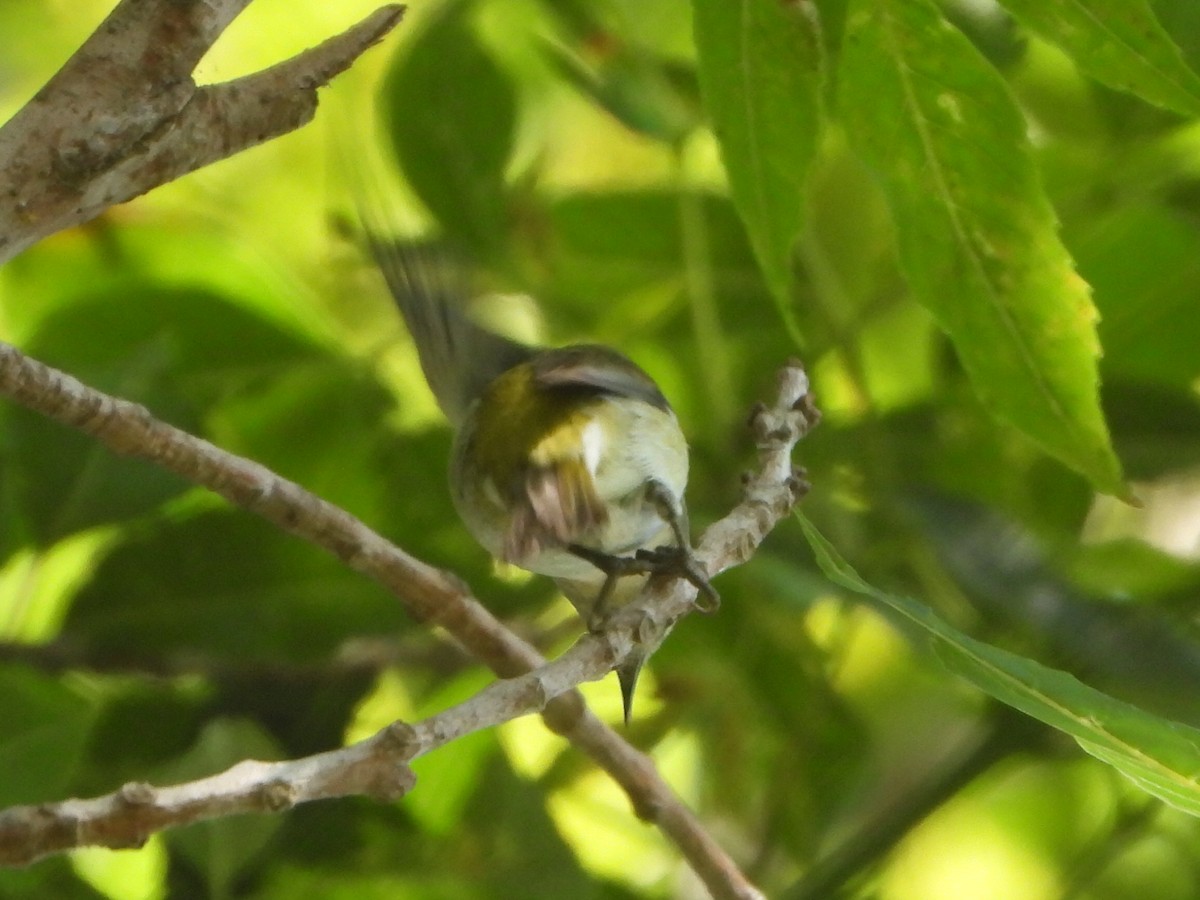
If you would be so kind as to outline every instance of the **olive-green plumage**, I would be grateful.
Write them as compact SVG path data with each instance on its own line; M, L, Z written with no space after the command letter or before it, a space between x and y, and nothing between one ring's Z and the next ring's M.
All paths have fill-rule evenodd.
M617 351L597 344L538 350L521 345L481 328L467 317L460 274L445 256L376 241L373 248L415 342L428 383L456 430L450 469L454 505L473 536L497 558L553 578L591 628L602 627L604 614L639 593L646 576L625 576L614 580L597 566L596 557L629 558L638 551L678 544L687 527L683 497L688 471L687 446L673 411L649 375ZM649 651L641 648L618 670L628 720L638 673Z

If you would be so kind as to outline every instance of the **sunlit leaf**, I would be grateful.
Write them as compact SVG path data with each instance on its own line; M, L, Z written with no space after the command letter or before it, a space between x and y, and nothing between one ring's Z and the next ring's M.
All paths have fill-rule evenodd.
M1157 797L1189 813L1200 816L1200 730L1157 717L1087 686L1070 675L972 638L955 629L917 601L875 589L858 575L806 518L799 519L823 573L841 587L874 600L909 629L924 637L945 666L993 697L1075 738L1084 750L1111 765Z
M816 149L821 117L822 50L819 24L798 4L781 3L777 0L693 0L693 11L702 91L721 147L733 197L746 223L757 257L794 337L798 336L790 310L792 299L792 251L804 223L806 176Z
M1030 155L1025 122L997 72L924 0L864 0L853 5L847 22L840 95L843 118L855 146L880 174L895 217L901 262L914 296L930 309L952 340L976 390L994 413L1012 422L1047 450L1107 492L1125 494L1120 467L1111 448L1098 397L1096 317L1089 293L1058 237L1056 219L1042 189Z
M457 741L449 753L429 755L414 761L414 772L423 789L408 798L409 813L428 831L438 834L450 834L459 825L468 805L479 790L479 780L484 777L491 760L497 756L498 746L494 732L478 732ZM420 717L440 711L466 699L486 685L492 679L478 670L471 670L441 685L435 694L426 700Z
M1082 70L1113 88L1135 94L1149 102L1188 115L1200 115L1200 79L1185 63L1179 50L1157 19L1151 6L1144 0L1001 0L1004 6L1023 23L1067 52Z

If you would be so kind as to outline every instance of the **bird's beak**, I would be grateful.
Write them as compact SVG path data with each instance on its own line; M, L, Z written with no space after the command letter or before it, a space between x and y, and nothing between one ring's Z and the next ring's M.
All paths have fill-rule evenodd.
M632 653L616 670L622 694L625 726L628 726L631 720L634 694L638 678L643 665L649 655L641 647L635 647Z

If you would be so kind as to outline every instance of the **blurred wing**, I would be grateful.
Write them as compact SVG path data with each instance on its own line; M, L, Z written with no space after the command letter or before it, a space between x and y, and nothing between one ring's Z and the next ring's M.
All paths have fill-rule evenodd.
M489 331L471 320L464 310L468 299L467 274L463 262L445 247L388 240L368 232L372 253L404 318L418 351L423 372L443 412L456 427L461 423L470 404L496 376L531 357L535 350Z

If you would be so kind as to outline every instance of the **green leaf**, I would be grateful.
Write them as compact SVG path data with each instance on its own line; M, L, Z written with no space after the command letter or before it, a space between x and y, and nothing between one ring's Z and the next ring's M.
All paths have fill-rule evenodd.
M1008 420L1057 458L1089 478L1100 490L1124 496L1126 491L1099 404L1095 313L1087 284L1080 279L1058 235L1055 215L1042 189L1030 153L1025 122L997 72L924 0L857 0L846 23L840 102L847 131L860 153L880 173L896 224L901 264L915 298L930 309L953 342L974 387L992 413Z
M509 228L504 173L511 152L516 116L516 103L511 82L480 43L464 19L466 3L444 3L388 73L382 99L384 116L397 158L413 190L450 236L483 255L499 245Z
M407 900L486 900L493 895L479 884L477 875L471 871L456 871L449 869L426 871L424 859L416 863L406 872L364 872L357 866L339 860L340 866L276 866L271 868L263 886L256 886L256 896L267 900L302 897L319 897L323 900L394 900L401 897Z
M1200 727L1200 694L1178 689L1181 684L1200 683L1200 645L1161 609L1149 609L1151 579L1174 579L1178 588L1186 589L1187 567L1143 544L1132 544L1142 550L1136 561L1127 558L1125 565L1089 572L1099 589L1087 595L1052 568L1040 541L1026 528L983 507L936 493L913 497L910 506L966 602L981 616L990 632L1010 635L1028 650L1066 662L1092 686L1154 714ZM1130 587L1141 588L1141 603L1128 595L1115 599ZM1139 586L1129 584L1130 568L1136 568L1144 580ZM1079 549L1097 551L1101 544Z
M675 146L701 124L700 100L695 71L690 67L656 55L649 50L624 44L608 49L593 62L557 43L547 40L543 42L543 53L547 61L562 78L632 131Z
M253 661L309 662L326 659L349 637L394 633L407 619L400 604L379 587L341 564L333 557L240 510L202 514L185 522L165 523L151 534L131 539L112 552L78 596L63 626L63 636L97 653L126 658L172 659L197 653L213 659L229 659L243 664Z
M88 742L88 754L72 786L82 795L102 794L112 790L113 786L131 780L144 780L151 769L176 758L193 744L201 727L214 715L211 687L197 679L129 678L109 680L106 684L96 721Z
M653 282L678 281L683 264L683 238L680 213L681 197L677 191L644 189L569 194L555 199L549 209L549 218L556 236L554 270L555 310L573 303L593 313L621 296L643 290ZM728 198L712 193L701 193L694 200L702 207L714 288L723 305L745 304L752 308L738 314L740 323L753 314L754 300L766 302L767 296L743 225ZM768 313L772 326L778 321Z
M1093 596L1117 597L1137 608L1173 594L1193 596L1200 591L1200 563L1187 561L1136 538L1123 536L1085 544L1077 549L1068 562L1071 580ZM1175 692L1185 694L1188 701L1200 701L1194 692L1178 692L1179 681L1175 681ZM1156 671L1161 672L1163 667L1156 665ZM1200 647L1194 650L1200 657ZM1196 423L1200 427L1200 414Z
M1109 764L1155 796L1193 815L1200 815L1200 730L1146 713L1083 684L1069 674L974 639L951 627L919 602L876 589L861 578L805 517L797 516L822 571L834 583L873 600L927 640L942 664L991 696L1075 738L1085 751Z
M16 667L0 667L0 774L0 809L9 805L33 803L60 798L79 762L94 721L95 711L92 705L54 679Z
M209 420L217 441L223 448L256 461L335 504L366 518L394 504L392 499L382 495L377 468L381 444L394 440L384 424L395 401L370 374L349 360L335 358L291 367L273 379L270 389L229 399Z
M145 404L158 418L199 434L204 413L226 395L241 392L303 361L324 355L324 351L260 316L206 291L174 288L152 283L128 284L57 309L42 320L24 348L29 355L68 372L90 386L122 398ZM0 491L0 504L13 506L20 512L33 539L44 545L97 524L117 522L145 515L189 487L183 479L143 461L118 457L91 437L24 409L3 408L4 490Z
M1200 374L1200 316L1196 315L1195 299L1200 293L1200 237L1191 219L1156 204L1138 203L1091 215L1070 234L1080 270L1094 287L1096 304L1101 314L1100 334L1104 350L1106 383L1116 374L1147 384L1168 385L1194 397L1191 386ZM1162 425L1184 425L1162 408L1149 408Z
M1200 397L1188 390L1166 388L1152 383L1110 380L1104 387L1105 408L1113 429L1114 441L1132 479L1143 481L1169 479L1181 471L1200 467ZM1131 566L1142 574L1140 566Z
M1200 79L1186 64L1179 49L1158 21L1150 5L1143 0L1002 0L1002 4L1025 25L1068 53L1083 71L1113 88L1134 94L1151 103L1190 116L1200 114Z
M499 748L494 731L480 731L457 740L443 753L428 754L414 761L413 770L422 789L406 799L406 810L421 826L423 830L442 835L450 834L461 825L467 806L480 789L480 782L490 761L496 756ZM478 670L471 670L448 681L424 701L418 716L430 715L467 699L485 686L492 679Z
M176 475L142 461L117 456L89 435L70 429L46 417L23 408L13 408L3 419L13 451L3 464L23 526L21 536L45 547L64 537L99 524L119 522L145 515L188 488L187 483ZM190 431L198 430L196 411L178 395L170 383L170 352L164 340L151 339L139 346L123 346L127 353L105 370L92 369L89 373L69 364L60 366L86 383L121 398L143 403L164 419ZM28 350L32 357L54 361L33 347ZM84 331L79 335L93 335L104 332ZM112 341L114 349L122 346L119 340Z
M0 870L0 900L25 900L38 897L51 897L57 900L101 900L104 896L89 884L81 879L73 866L71 856L61 855L42 860L36 865L18 869L10 867Z
M801 5L769 0L694 0L693 9L701 88L720 145L733 197L746 223L758 260L794 339L800 338L792 313L792 249L804 225L806 176L815 153L820 129L823 58L819 25L801 11Z

